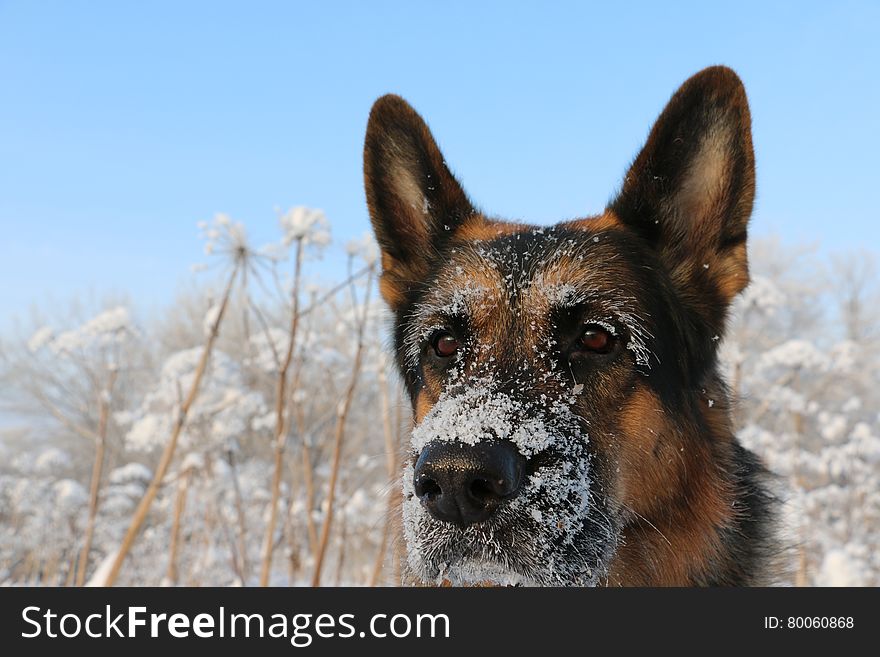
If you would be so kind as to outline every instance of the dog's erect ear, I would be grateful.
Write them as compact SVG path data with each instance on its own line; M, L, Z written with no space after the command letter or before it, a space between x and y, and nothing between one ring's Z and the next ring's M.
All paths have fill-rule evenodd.
M729 68L717 66L705 69L687 80L673 96L652 129L646 144L627 174L620 193L610 206L620 220L638 233L657 249L680 293L719 333L726 309L732 299L748 282L746 247L747 224L753 205L755 179L749 108L744 88L738 76Z
M394 310L399 308L408 289L423 280L439 250L452 234L474 211L465 193L450 171L426 124L407 102L398 96L386 95L376 101L369 117L364 150L364 170L367 201L372 224L382 253L382 268L381 291L385 299Z

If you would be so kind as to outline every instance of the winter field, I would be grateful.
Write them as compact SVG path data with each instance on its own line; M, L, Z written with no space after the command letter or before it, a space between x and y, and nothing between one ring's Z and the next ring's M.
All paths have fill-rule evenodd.
M249 243L243 226L223 214L199 226L205 240L204 266L194 267L195 286L171 306L147 318L135 304L116 298L96 307L45 308L0 341L0 583L7 585L365 585L392 585L399 582L402 556L395 515L400 444L410 434L409 413L389 357L386 313L376 290L377 250L370 237L346 245L347 267L332 284L313 284L312 268L331 238L327 221L321 212L296 207L280 216L279 242L258 248ZM752 284L738 301L721 350L730 386L739 400L735 419L741 440L765 459L785 490L784 521L791 548L789 585L880 585L880 293L873 255L863 251L826 259L802 245L763 239L751 244Z

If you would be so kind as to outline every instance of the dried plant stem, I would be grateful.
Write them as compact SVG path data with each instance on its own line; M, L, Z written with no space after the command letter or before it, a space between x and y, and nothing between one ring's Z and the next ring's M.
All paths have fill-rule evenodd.
M201 586L206 567L211 560L210 556L213 544L213 536L216 525L219 519L219 511L217 507L215 498L209 498L209 502L205 506L205 510L203 530L201 534L202 549L198 557L190 574L190 581L189 586ZM206 463L206 473L209 478L211 477L210 468Z
M317 558L318 544L318 533L312 512L314 507L315 495L314 480L314 476L311 458L311 450L306 439L304 439L302 447L302 463L306 496L305 504L307 529L309 538L310 549L314 557Z
M37 390L32 390L32 392L38 400L49 413L65 427L74 433L85 439L97 442L98 438L97 433L80 424L72 420L62 411L46 396L41 392Z
M192 468L188 468L179 476L177 495L175 501L171 531L169 553L169 561L165 579L169 586L176 586L178 579L177 558L179 553L181 520L184 514L190 479L192 472Z
M48 585L53 583L58 567L58 562L59 558L55 552L50 552L44 564L41 568L40 575L40 580L41 584Z
M239 582L244 585L246 581L244 574L240 552L240 547L237 543L229 523L225 521L223 510L217 496L212 495L206 505L211 517L215 518L229 549L230 564ZM212 461L210 455L206 460L206 478L212 490L216 490L216 479ZM211 534L206 534L207 545L212 545ZM233 473L233 477L237 476Z
M311 304L300 312L301 317L307 315L317 308L321 307L329 300L346 287L351 285L357 280L366 274L371 278L374 270L374 265L368 265L351 274L345 279L336 285L323 292L320 297L314 298Z
M153 477L133 516L104 584L104 586L113 586L118 576L125 559L130 551L151 507L174 456L178 440L187 419L188 414L199 394L201 383L217 338L233 287L241 266L241 261L237 261L230 276L222 297L221 305L204 346L201 357L188 393L179 410L170 436Z
M289 414L285 413L287 402L287 383L288 373L295 349L299 317L299 293L303 246L303 239L298 239L296 247L293 288L291 293L292 299L291 321L289 331L289 340L284 359L280 365L276 385L274 464L269 514L263 546L261 570L259 582L260 586L268 586L275 543L274 537L277 523L277 513L283 469L284 450L289 426Z
M246 519L234 452L230 449L227 454L231 472L235 499L235 506L238 526L237 529L237 539L240 562L242 584L246 586L250 570L247 552L247 532Z
M77 554L75 550L71 552L70 563L69 561L68 570L66 578L65 577L64 587L70 587L74 585L75 581L75 577L77 570Z
M376 557L373 569L369 582L369 587L377 587L385 561L390 534L390 521L392 512L391 507L390 496L389 498L388 508L386 511L386 517L384 522L382 535Z
M363 353L365 328L367 323L367 316L373 271L371 269L367 279L362 315L359 322L357 338L357 344L351 376L343 400L338 409L334 440L333 458L327 496L325 501L326 509L321 535L319 540L312 583L313 587L320 586L322 568L332 524L334 508L335 493L341 459L341 455L347 417L351 407L360 372Z
M402 581L402 557L401 553L402 549L401 540L399 534L394 537L392 544L392 580L396 585L400 585ZM403 405L401 402L402 392L399 386L396 386L396 400L394 434L399 440L401 436L405 434L404 427L404 420ZM398 503L401 501L402 493L398 486L396 493ZM394 512L399 511L399 506L395 506Z
M292 409L292 416L296 423L298 434L301 438L301 464L303 471L303 480L306 493L305 506L306 522L308 537L309 550L314 557L317 550L318 536L314 518L312 513L315 497L311 450L306 432L304 404L295 404ZM304 354L300 353L296 376L292 390L297 391L299 384L299 378L303 369L304 359ZM308 331L305 338L308 339ZM291 472L295 468L291 466Z
M338 555L335 578L335 586L337 587L341 586L343 569L344 567L346 552L345 550L347 541L347 517L343 514L340 526L339 545Z
M32 585L36 582L32 581L38 564L38 550L34 550L29 552L22 567L23 579L28 585Z
M386 454L386 470L389 484L391 488L388 495L388 500L381 541L369 584L372 588L378 584L385 558L391 530L391 526L394 510L397 504L397 492L398 488L396 484L397 464L397 437L393 432L392 426L389 388L386 374L384 369L380 369L379 380L382 403L382 415Z
M87 525L77 568L75 586L84 586L97 515L101 480L106 446L107 431L110 408L110 397L118 373L117 369L111 369L109 373L106 387L99 395L99 420L97 433L95 454L91 476Z

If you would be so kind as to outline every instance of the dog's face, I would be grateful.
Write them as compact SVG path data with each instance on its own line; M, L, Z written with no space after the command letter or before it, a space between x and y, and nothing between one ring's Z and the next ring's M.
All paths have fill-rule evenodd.
M377 101L370 116L365 149L366 190L371 217L382 252L381 292L395 314L395 348L415 414L409 463L403 475L403 518L410 570L422 582L588 585L639 567L653 542L638 540L647 522L669 543L675 528L657 529L668 511L686 499L688 508L706 521L722 521L724 492L690 470L710 468L718 447L700 444L700 424L724 421L713 415L715 352L729 302L748 282L744 236L753 198L754 176L748 109L742 84L730 69L711 68L688 80L671 100L626 177L620 194L601 215L542 228L493 220L475 210L447 166L423 120L402 99L389 95Z

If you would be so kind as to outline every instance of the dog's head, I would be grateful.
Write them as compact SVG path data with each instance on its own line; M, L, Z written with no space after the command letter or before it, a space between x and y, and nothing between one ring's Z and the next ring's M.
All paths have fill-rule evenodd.
M398 363L415 412L410 461L404 473L404 531L412 573L424 582L557 584L595 584L638 545L637 532L682 503L711 521L723 496L687 466L713 458L714 449L695 438L713 405L715 354L729 302L747 283L746 228L755 189L748 103L741 82L731 70L716 66L694 76L673 96L625 178L620 193L601 215L542 228L492 219L475 209L447 166L423 119L399 96L378 99L370 116L365 145L365 182L370 215L382 253L381 293L394 313L394 337ZM669 542L671 528L658 532Z

